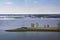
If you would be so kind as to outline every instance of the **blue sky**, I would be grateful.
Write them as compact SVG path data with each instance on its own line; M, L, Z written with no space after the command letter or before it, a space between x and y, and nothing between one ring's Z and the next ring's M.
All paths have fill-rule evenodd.
M60 12L60 0L0 0L0 13L43 13L41 12L45 13L49 13L52 12L50 13L56 12Z

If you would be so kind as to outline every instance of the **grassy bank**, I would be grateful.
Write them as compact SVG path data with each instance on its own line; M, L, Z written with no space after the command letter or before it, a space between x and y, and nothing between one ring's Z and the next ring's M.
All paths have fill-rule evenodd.
M60 28L52 28L54 29L48 28L28 28L26 29L20 28L16 29L14 29L6 30L4 31L11 32L24 32L31 31L42 32L40 31L48 32L46 31L51 32L60 32Z

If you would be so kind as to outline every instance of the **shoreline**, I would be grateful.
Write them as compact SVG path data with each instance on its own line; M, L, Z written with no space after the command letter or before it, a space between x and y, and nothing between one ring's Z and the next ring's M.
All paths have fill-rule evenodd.
M60 28L58 29L33 29L35 28L31 29L33 28L27 29L23 29L19 28L21 29L14 29L6 30L4 31L11 32L60 32Z

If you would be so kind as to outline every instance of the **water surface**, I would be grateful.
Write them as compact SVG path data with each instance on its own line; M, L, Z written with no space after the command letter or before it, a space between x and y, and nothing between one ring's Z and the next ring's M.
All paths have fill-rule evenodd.
M60 32L6 32L2 30L0 30L0 40L60 40Z

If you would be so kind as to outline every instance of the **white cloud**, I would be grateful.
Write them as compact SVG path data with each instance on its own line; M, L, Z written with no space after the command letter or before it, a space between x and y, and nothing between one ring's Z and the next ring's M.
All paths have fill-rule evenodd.
M13 4L13 2L6 2L3 4Z
M16 20L13 18L0 18L0 20Z
M34 1L33 3L38 3L38 1Z
M8 18L8 16L0 16L0 20L17 20L15 19L12 17L13 18Z
M0 20L15 20L17 19L11 18L0 18Z
M5 6L1 8L0 9L0 13L4 13L2 14L6 13L13 14L19 13L17 14L21 13L19 14L33 14L31 13L38 14L36 13L41 14L43 13L44 14L52 13L50 14L55 13L53 14L58 13L60 13L60 9L52 8L51 9L48 7L33 7L35 6L31 7L17 7L13 6L15 7L9 6Z

